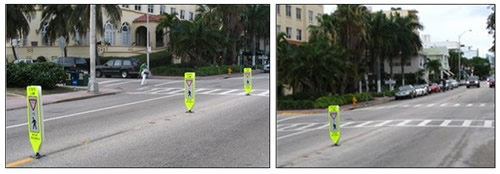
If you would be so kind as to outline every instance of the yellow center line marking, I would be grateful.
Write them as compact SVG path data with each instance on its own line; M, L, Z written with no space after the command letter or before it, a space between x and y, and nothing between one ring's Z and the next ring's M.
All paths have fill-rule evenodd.
M13 167L24 164L30 162L34 160L34 158L28 157L30 158L26 158L18 161L12 162L7 164L6 167Z

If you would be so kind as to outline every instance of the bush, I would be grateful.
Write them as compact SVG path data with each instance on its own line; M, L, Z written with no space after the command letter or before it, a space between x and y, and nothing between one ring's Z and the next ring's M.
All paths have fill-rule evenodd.
M301 109L309 109L313 108L314 104L315 103L311 100L278 100L278 109L281 110Z
M192 64L173 64L171 65L156 67L151 68L151 70L155 75L176 76L183 76L185 72L195 72L197 76L206 76L222 74L227 74L228 67L229 68L233 69L233 73L237 73L242 72L243 68L235 65L212 66L208 66L198 67Z
M358 93L354 94L346 94L339 96L324 96L319 98L315 100L314 104L314 108L325 108L331 105L343 105L352 103L352 98L354 97L356 98L358 102L362 102L372 100L373 96L369 93Z
M27 64L21 63L15 64L11 63L7 64L7 86L20 87L25 87L29 85L39 85L46 89L51 89L55 88L57 84L64 82L66 76L64 71L62 67L57 64L50 62L41 62L39 63Z
M47 62L45 57L44 56L40 56L38 57L37 57L36 61L39 62Z

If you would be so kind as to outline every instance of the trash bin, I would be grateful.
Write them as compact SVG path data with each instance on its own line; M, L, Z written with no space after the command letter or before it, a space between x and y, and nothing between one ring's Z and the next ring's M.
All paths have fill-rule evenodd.
M78 72L71 72L71 78L72 76L71 81L71 85L76 86L78 85Z
M78 79L78 86L87 86L88 84L88 80L89 76L88 73L83 72L79 72Z

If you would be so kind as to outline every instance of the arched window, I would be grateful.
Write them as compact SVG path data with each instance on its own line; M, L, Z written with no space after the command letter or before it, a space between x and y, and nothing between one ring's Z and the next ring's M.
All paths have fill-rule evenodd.
M130 27L128 23L126 22L122 24L121 29L121 42L123 46L129 46L130 42Z
M114 45L114 31L115 33L113 25L108 21L105 25L104 28L104 41L106 45Z

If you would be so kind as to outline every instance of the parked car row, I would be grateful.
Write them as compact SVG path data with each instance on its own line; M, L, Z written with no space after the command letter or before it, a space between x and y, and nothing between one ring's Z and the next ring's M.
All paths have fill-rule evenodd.
M428 95L434 93L443 92L445 91L454 89L459 87L458 81L454 80L442 80L441 83L422 84L412 85L408 85L400 86L397 91L395 95L395 100L406 98L414 98L416 97Z

